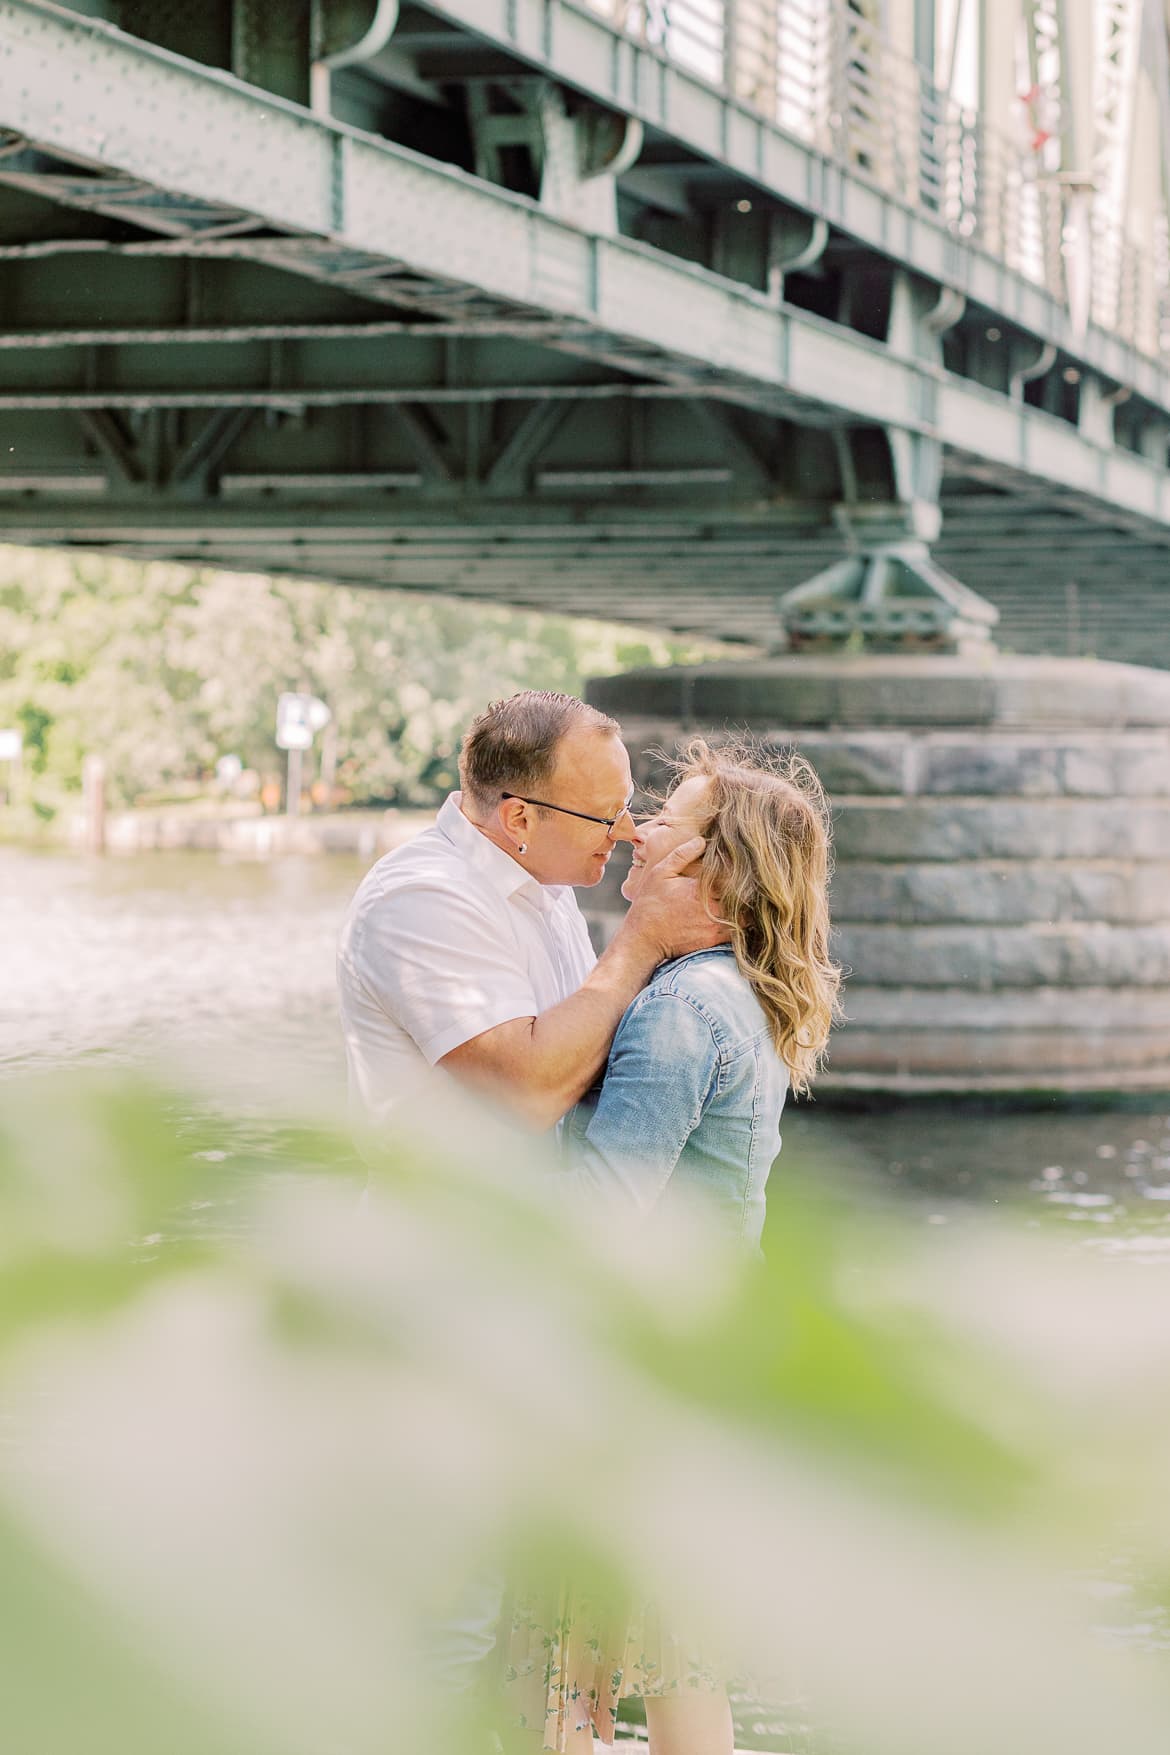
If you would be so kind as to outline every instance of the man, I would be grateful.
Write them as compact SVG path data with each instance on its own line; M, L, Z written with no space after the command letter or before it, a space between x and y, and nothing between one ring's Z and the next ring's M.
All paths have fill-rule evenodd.
M701 909L693 882L678 875L702 850L702 839L691 840L649 873L621 926L600 959L595 957L572 889L599 884L617 843L632 839L630 763L616 722L571 696L528 690L489 707L468 729L460 755L461 792L449 796L432 828L380 860L361 883L343 925L338 968L351 1091L367 1117L382 1120L414 1085L422 1065L439 1066L537 1131L551 1129L597 1079L623 1011L662 961L717 942L721 934Z
M423 1068L437 1065L535 1130L550 1130L599 1076L623 1011L664 959L715 943L721 935L698 903L695 883L678 875L703 849L702 838L692 839L648 873L616 936L598 960L572 891L599 883L618 842L632 840L630 763L615 721L568 695L528 691L491 706L468 728L460 755L461 792L449 796L432 828L380 860L361 882L342 929L338 970L351 1091L366 1119L383 1120L417 1088ZM470 1577L440 1623L420 1632L421 1646L437 1684L454 1693L485 1685L486 1663L495 1645L504 1581L490 1574Z

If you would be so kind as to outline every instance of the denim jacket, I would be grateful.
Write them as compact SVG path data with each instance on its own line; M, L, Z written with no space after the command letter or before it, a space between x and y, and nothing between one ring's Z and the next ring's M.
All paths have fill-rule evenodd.
M579 1189L643 1212L700 1195L721 1232L752 1247L758 1246L764 1220L766 1179L780 1148L779 1123L788 1087L787 1071L774 1048L763 1011L728 947L717 947L665 963L627 1009L614 1038L603 1083L583 1099L565 1123L571 1179Z

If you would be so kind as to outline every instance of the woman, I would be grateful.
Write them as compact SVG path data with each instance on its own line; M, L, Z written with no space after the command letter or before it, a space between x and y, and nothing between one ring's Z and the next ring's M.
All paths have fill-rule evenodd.
M665 963L627 1010L614 1040L600 1094L578 1107L569 1125L577 1181L644 1210L702 1196L719 1227L755 1249L763 1229L766 1178L779 1147L779 1121L787 1090L806 1091L825 1048L835 1010L839 973L828 957L829 825L823 793L809 765L795 755L770 763L747 745L715 749L696 739L677 765L677 781L661 809L638 829L623 896L632 901L648 869L696 833L705 836L705 852L693 870L710 913L730 927L730 944Z
M770 760L752 744L713 748L696 739L676 765L676 782L659 811L638 828L623 896L632 901L649 868L696 834L704 837L704 852L692 870L709 911L729 928L730 943L665 963L627 1010L615 1036L601 1090L580 1104L565 1128L574 1182L628 1216L667 1213L674 1204L701 1205L708 1224L757 1253L765 1215L765 1184L780 1144L779 1123L787 1090L806 1091L819 1065L836 1011L840 973L828 954L829 816L823 793L811 767L796 755ZM518 1601L512 1623L509 1674L525 1697L528 1724L544 1723L544 1748L588 1755L594 1726L604 1741L612 1741L614 1708L624 1694L644 1697L652 1755L731 1755L732 1725L726 1690L648 1604L613 1628L602 1628L586 1605L562 1599L554 1610Z

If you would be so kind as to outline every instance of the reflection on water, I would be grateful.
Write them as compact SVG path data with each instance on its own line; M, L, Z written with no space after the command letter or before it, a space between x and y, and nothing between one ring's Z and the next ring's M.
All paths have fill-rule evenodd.
M301 1088L341 1088L343 1065L334 998L334 952L340 921L365 863L338 856L252 862L203 853L159 853L101 860L0 849L0 1075L82 1061L138 1058L175 1052L240 1069L248 1062L282 1070ZM1031 1223L1057 1217L1094 1247L1145 1263L1170 1258L1170 1099L1096 1110L1052 1102L1035 1111L934 1101L905 1104L875 1096L863 1107L801 1106L786 1117L786 1148L858 1172L858 1184L905 1196L928 1224L955 1224L971 1207L1023 1206Z
M256 864L208 854L157 853L135 858L84 859L0 850L0 942L4 980L0 992L0 1072L94 1059L130 1059L171 1049L229 1057L246 1048L278 1058L291 1057L316 1077L336 1075L342 1062L333 997L335 944L342 911L364 868L358 860L303 857Z
M838 1111L810 1104L789 1115L785 1143L802 1151L814 1148L831 1163L853 1172L858 1186L878 1186L913 1203L927 1224L952 1225L969 1210L1013 1210L1031 1227L1056 1221L1079 1228L1087 1246L1148 1263L1170 1260L1170 1097L1152 1110L1148 1103L1090 1107L1056 1098L1030 1110L1004 1104L930 1100L904 1104L874 1096L867 1107Z

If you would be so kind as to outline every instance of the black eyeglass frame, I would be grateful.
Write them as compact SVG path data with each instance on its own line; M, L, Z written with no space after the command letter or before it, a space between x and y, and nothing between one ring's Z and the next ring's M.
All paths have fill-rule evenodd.
M636 793L632 792L629 801L615 817L610 818L593 815L520 795L502 792L501 801L512 800L524 802L536 807L549 809L584 820L606 826L612 839L612 831L624 816L629 816L633 820L631 806Z

